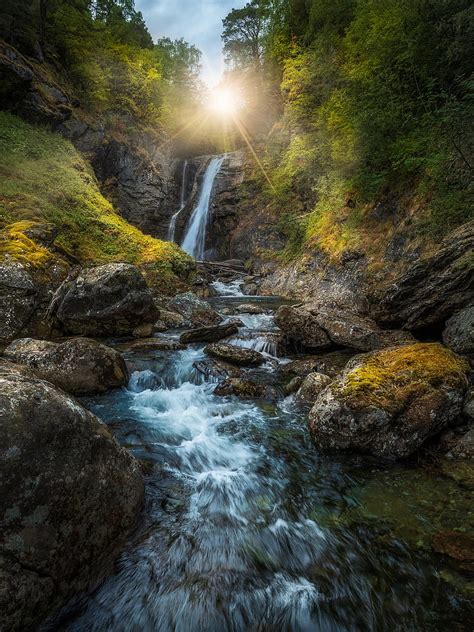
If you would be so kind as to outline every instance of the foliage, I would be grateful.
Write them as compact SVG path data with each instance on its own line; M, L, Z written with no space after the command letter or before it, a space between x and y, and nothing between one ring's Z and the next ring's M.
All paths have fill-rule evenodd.
M261 57L265 68L278 63L280 75L273 73L273 79L279 81L285 108L283 122L288 134L287 148L275 159L272 140L268 141L266 161L275 190L275 203L279 216L293 216L300 228L291 231L294 253L294 234L307 235L300 245L309 249L320 247L337 252L357 237L364 222L364 211L389 194L405 201L403 212L412 225L410 230L437 239L473 216L473 193L474 137L471 122L474 118L472 59L474 55L474 8L469 0L289 0L279 3L268 3ZM415 211L410 213L409 191ZM300 201L308 213L301 213ZM351 210L345 204L350 197Z
M49 255L47 250L36 245L22 233L33 222L52 222L59 228L59 234L54 243L67 253L83 262L126 261L132 263L155 263L163 273L183 275L191 269L191 259L174 244L160 241L145 235L116 214L110 203L101 195L97 183L88 163L84 161L69 141L41 127L34 127L7 113L0 113L0 226L3 230L0 242L0 255L22 260L28 259L33 265L45 263Z

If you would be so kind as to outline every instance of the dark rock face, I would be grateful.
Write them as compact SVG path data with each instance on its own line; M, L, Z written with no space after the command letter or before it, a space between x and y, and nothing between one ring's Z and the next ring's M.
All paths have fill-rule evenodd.
M57 316L69 333L100 336L107 335L128 335L138 326L144 323L152 323L157 319L158 311L155 306L152 295L138 268L132 265L114 263L83 270L70 285L58 308Z
M126 535L134 524L143 502L144 487L139 465L126 450L120 448L104 424L70 397L49 383L26 375L24 369L6 366L0 367L0 437L1 465L0 488L0 611L3 628L13 632L32 628L74 594L83 589L103 572L112 556L118 551Z
M443 340L446 345L454 351L461 354L474 354L474 305L457 313L447 320L445 329L443 332Z
M0 344L8 342L16 336L28 322L32 315L37 303L37 290L31 276L21 264L17 263L2 263L0 266Z
M275 316L276 323L287 335L292 340L316 351L321 351L329 348L334 345L352 348L361 351L368 351L399 344L409 344L414 342L413 336L407 332L399 331L385 331L380 329L375 322L368 318L346 311L326 306L312 303L298 306L281 306Z
M180 343L206 342L214 342L222 339L234 334L238 333L238 327L236 323L232 322L231 323L209 327L203 327L183 332L180 337Z
M207 381L218 382L218 383L230 377L240 377L242 370L234 365L214 358L206 358L193 363L193 367L204 376Z
M187 292L176 296L169 302L168 306L171 311L177 312L183 316L186 321L192 325L201 326L208 326L217 324L222 320L221 316L205 301L201 299L191 292Z
M309 428L315 442L321 449L356 451L393 459L407 457L418 448L429 438L448 426L460 416L466 384L467 362L439 344L416 344L393 348L358 356L348 364L342 376L325 389L319 396L309 414Z
M142 133L126 142L119 142L113 138L99 147L93 159L93 165L97 176L103 184L103 192L113 203L123 217L146 233L165 239L170 218L178 204L177 182L174 176L175 165L171 156L166 148L159 148L159 140L146 134Z
M259 366L265 362L265 357L258 352L252 350L225 343L215 343L205 347L204 352L211 356L239 366Z
M109 389L118 388L126 385L128 381L128 372L123 358L117 351L95 341L82 338L67 341L60 344L27 338L14 341L8 346L4 353L5 357L12 362L28 366L37 377L50 382L68 393L78 395L104 392Z
M381 322L402 327L409 330L417 330L442 323L455 312L473 303L474 299L474 280L472 252L474 251L474 222L469 222L446 238L437 252L430 257L419 262L385 291L375 312L375 317Z
M462 459L474 459L474 428L472 428L460 437L456 439L454 443L451 447L449 451L447 456L451 458Z

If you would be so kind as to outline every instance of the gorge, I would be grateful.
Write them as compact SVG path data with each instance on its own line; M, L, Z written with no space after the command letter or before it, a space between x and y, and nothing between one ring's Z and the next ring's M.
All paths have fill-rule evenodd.
M6 2L0 13L0 631L76 632L415 631L472 630L474 399L474 216L469 200L472 153L468 129L469 23L466 2L342 2L250 0L224 17L222 34L228 70L213 91L202 87L199 50L181 39L151 36L134 2ZM256 26L255 39L242 38L241 25ZM193 21L202 20L200 2L193 7Z

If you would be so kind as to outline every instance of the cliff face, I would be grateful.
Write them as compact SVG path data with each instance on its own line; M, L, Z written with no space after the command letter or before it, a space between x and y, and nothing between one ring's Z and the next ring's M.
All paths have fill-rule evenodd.
M90 161L103 192L123 217L146 233L158 237L165 237L170 217L179 204L179 169L180 161L173 156L173 146L161 130L145 129L122 114L115 125L108 124L100 117L84 111L69 87L64 86L51 66L26 57L4 42L0 41L0 69L2 77L0 92L0 109L9 110L30 121L49 125L52 129L69 139Z

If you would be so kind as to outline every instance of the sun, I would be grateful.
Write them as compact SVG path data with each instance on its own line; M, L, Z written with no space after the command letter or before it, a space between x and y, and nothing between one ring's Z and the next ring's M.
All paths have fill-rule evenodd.
M209 94L207 105L209 109L223 116L231 116L241 109L243 105L242 97L236 89L217 87L212 90Z

